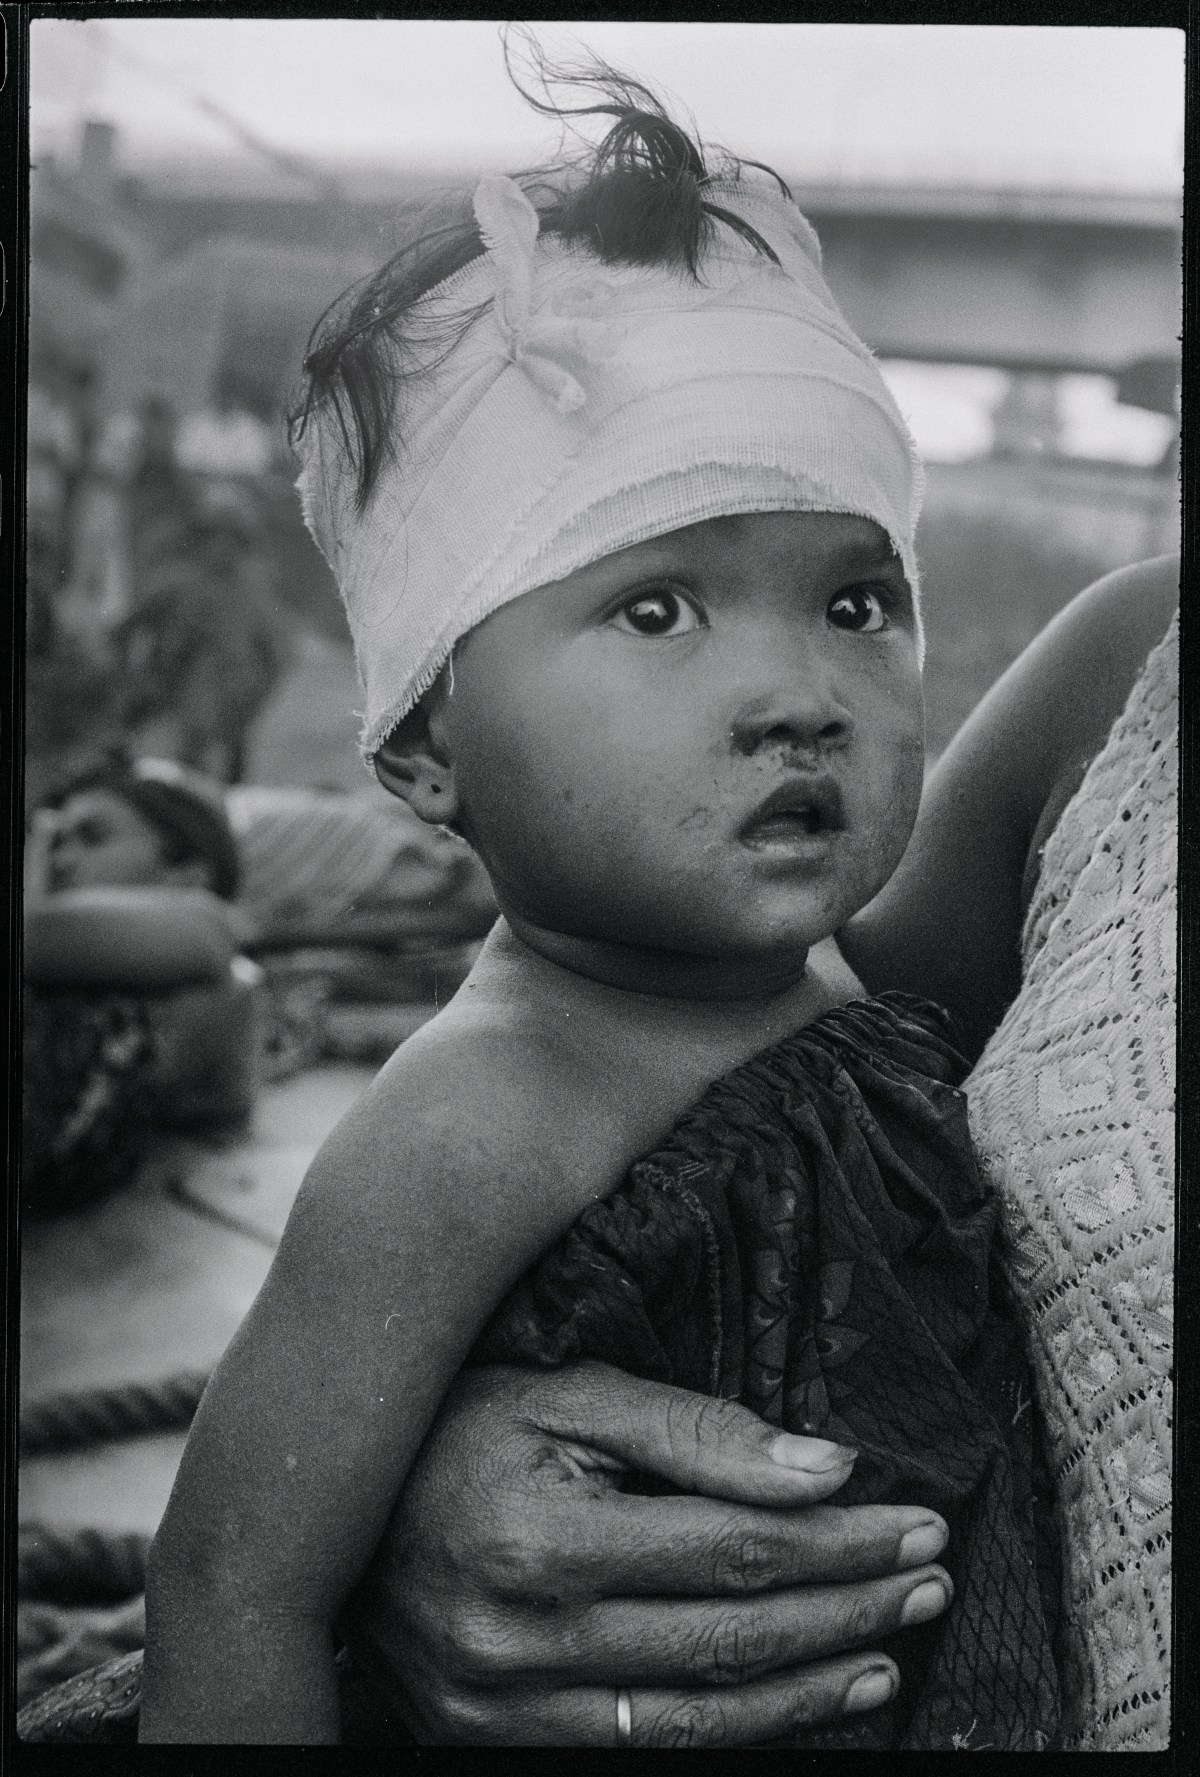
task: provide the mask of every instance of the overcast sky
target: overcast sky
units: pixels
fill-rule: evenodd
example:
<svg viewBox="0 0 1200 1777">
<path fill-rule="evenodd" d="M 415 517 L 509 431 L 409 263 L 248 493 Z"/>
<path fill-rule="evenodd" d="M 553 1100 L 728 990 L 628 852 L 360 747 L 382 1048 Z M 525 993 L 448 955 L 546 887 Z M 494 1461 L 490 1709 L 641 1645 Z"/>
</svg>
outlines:
<svg viewBox="0 0 1200 1777">
<path fill-rule="evenodd" d="M 1180 185 L 1183 142 L 1183 35 L 1163 29 L 606 23 L 537 26 L 551 51 L 589 46 L 692 111 L 704 136 L 813 180 L 886 178 L 1169 190 Z M 116 123 L 123 153 L 131 162 L 154 150 L 230 152 L 234 134 L 202 109 L 207 99 L 280 148 L 321 158 L 520 166 L 541 159 L 556 139 L 513 92 L 505 77 L 496 23 L 474 21 L 143 19 L 35 20 L 31 28 L 33 150 L 72 149 L 85 116 Z"/>
</svg>

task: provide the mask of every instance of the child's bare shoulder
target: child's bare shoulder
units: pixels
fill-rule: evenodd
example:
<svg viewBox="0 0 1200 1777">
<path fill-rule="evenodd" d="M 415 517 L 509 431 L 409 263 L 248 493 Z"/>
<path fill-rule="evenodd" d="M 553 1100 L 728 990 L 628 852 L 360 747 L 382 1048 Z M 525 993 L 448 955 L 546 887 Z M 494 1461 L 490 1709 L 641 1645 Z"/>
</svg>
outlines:
<svg viewBox="0 0 1200 1777">
<path fill-rule="evenodd" d="M 335 1143 L 343 1155 L 348 1148 L 384 1143 L 395 1156 L 411 1155 L 424 1146 L 465 1145 L 484 1125 L 480 1120 L 486 1111 L 498 1112 L 516 1084 L 521 1098 L 537 1095 L 537 1073 L 554 1062 L 547 1045 L 520 1022 L 479 1015 L 467 1020 L 446 1010 L 402 1044 L 338 1126 L 326 1147 Z"/>
<path fill-rule="evenodd" d="M 500 990 L 486 969 L 464 985 L 451 1003 L 401 1046 L 325 1143 L 306 1181 L 309 1192 L 327 1187 L 344 1201 L 347 1192 L 365 1192 L 395 1201 L 430 1185 L 456 1192 L 485 1192 L 518 1172 L 529 1189 L 560 1171 L 566 1149 L 577 1148 L 581 1126 L 592 1136 L 598 1161 L 616 1134 L 605 1140 L 606 1116 L 588 1065 L 585 1033 L 563 1028 L 543 999 Z"/>
<path fill-rule="evenodd" d="M 734 1022 L 693 1017 L 684 1003 L 668 1013 L 643 996 L 602 988 L 538 958 L 500 929 L 490 937 L 472 974 L 447 1007 L 400 1048 L 326 1143 L 306 1180 L 305 1195 L 323 1195 L 337 1217 L 363 1210 L 363 1224 L 379 1228 L 433 1190 L 444 1208 L 455 1200 L 500 1209 L 516 1200 L 542 1243 L 564 1228 L 587 1203 L 613 1190 L 633 1163 L 659 1142 L 711 1081 L 827 1006 L 853 996 L 858 984 L 820 982 L 742 1029 Z"/>
</svg>

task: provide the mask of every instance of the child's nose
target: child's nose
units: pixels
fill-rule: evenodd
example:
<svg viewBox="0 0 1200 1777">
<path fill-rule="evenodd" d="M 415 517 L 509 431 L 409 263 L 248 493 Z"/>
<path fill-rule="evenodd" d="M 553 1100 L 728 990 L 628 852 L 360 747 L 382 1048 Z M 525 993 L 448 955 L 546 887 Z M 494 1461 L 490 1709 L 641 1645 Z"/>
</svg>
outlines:
<svg viewBox="0 0 1200 1777">
<path fill-rule="evenodd" d="M 850 712 L 838 699 L 832 687 L 818 678 L 745 700 L 731 724 L 731 741 L 735 751 L 747 755 L 770 749 L 819 754 L 841 748 L 850 738 L 852 723 Z"/>
</svg>

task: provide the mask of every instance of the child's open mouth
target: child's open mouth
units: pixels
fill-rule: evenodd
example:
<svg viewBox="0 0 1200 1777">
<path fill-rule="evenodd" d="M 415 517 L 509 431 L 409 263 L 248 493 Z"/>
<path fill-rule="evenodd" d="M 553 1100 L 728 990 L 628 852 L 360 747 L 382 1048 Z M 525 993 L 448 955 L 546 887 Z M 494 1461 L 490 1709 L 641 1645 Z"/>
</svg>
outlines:
<svg viewBox="0 0 1200 1777">
<path fill-rule="evenodd" d="M 756 847 L 781 845 L 804 851 L 822 850 L 832 834 L 845 828 L 845 820 L 840 789 L 834 777 L 824 776 L 795 780 L 771 793 L 742 827 L 739 836 L 743 843 Z"/>
</svg>

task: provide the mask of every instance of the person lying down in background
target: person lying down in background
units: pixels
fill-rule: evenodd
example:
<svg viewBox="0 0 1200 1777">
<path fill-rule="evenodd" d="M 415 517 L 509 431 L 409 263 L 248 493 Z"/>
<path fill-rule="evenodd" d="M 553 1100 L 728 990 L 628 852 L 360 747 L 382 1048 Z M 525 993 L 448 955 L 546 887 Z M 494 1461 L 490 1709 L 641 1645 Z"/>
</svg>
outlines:
<svg viewBox="0 0 1200 1777">
<path fill-rule="evenodd" d="M 288 957 L 302 946 L 325 946 L 327 971 L 341 946 L 348 955 L 469 942 L 483 937 L 496 913 L 487 878 L 467 846 L 400 809 L 392 816 L 380 791 L 356 797 L 298 787 L 224 786 L 172 761 L 113 754 L 70 781 L 35 816 L 25 858 L 25 1204 L 36 1212 L 71 1208 L 128 1180 L 155 1126 L 236 1121 L 251 1109 L 258 1077 L 279 1073 L 297 1007 L 271 976 L 252 1007 L 261 976 L 246 953 Z"/>
<path fill-rule="evenodd" d="M 108 1193 L 132 1176 L 156 1125 L 235 1121 L 252 1108 L 256 1081 L 253 994 L 259 971 L 241 954 L 252 930 L 235 903 L 240 879 L 237 849 L 220 785 L 169 760 L 130 759 L 114 754 L 80 776 L 35 814 L 26 846 L 24 904 L 23 1097 L 22 1202 L 29 1213 L 64 1212 Z"/>
<path fill-rule="evenodd" d="M 485 177 L 464 215 L 442 219 L 334 310 L 317 337 L 301 437 L 306 517 L 340 580 L 368 700 L 362 745 L 382 782 L 424 819 L 467 837 L 486 866 L 502 915 L 455 1000 L 397 1052 L 312 1164 L 267 1281 L 204 1395 L 149 1565 L 142 1740 L 331 1743 L 342 1735 L 335 1636 L 441 1399 L 467 1356 L 542 1364 L 588 1356 L 746 1404 L 775 1426 L 766 1504 L 900 1500 L 925 1510 L 904 1625 L 835 1726 L 795 1728 L 782 1705 L 774 1728 L 796 1746 L 1045 1748 L 1058 1731 L 1051 1628 L 1057 1590 L 1032 1439 L 1023 1341 L 993 1260 L 998 1202 L 975 1164 L 959 1084 L 966 1070 L 941 1009 L 909 993 L 865 998 L 829 940 L 890 878 L 913 830 L 923 771 L 920 626 L 914 541 L 922 475 L 908 431 L 869 353 L 844 322 L 822 279 L 817 239 L 776 176 L 726 158 L 717 169 L 643 88 L 600 69 L 598 108 L 615 119 L 600 148 L 529 183 Z M 617 1696 L 616 1740 L 632 1735 L 626 1691 Z"/>
</svg>

